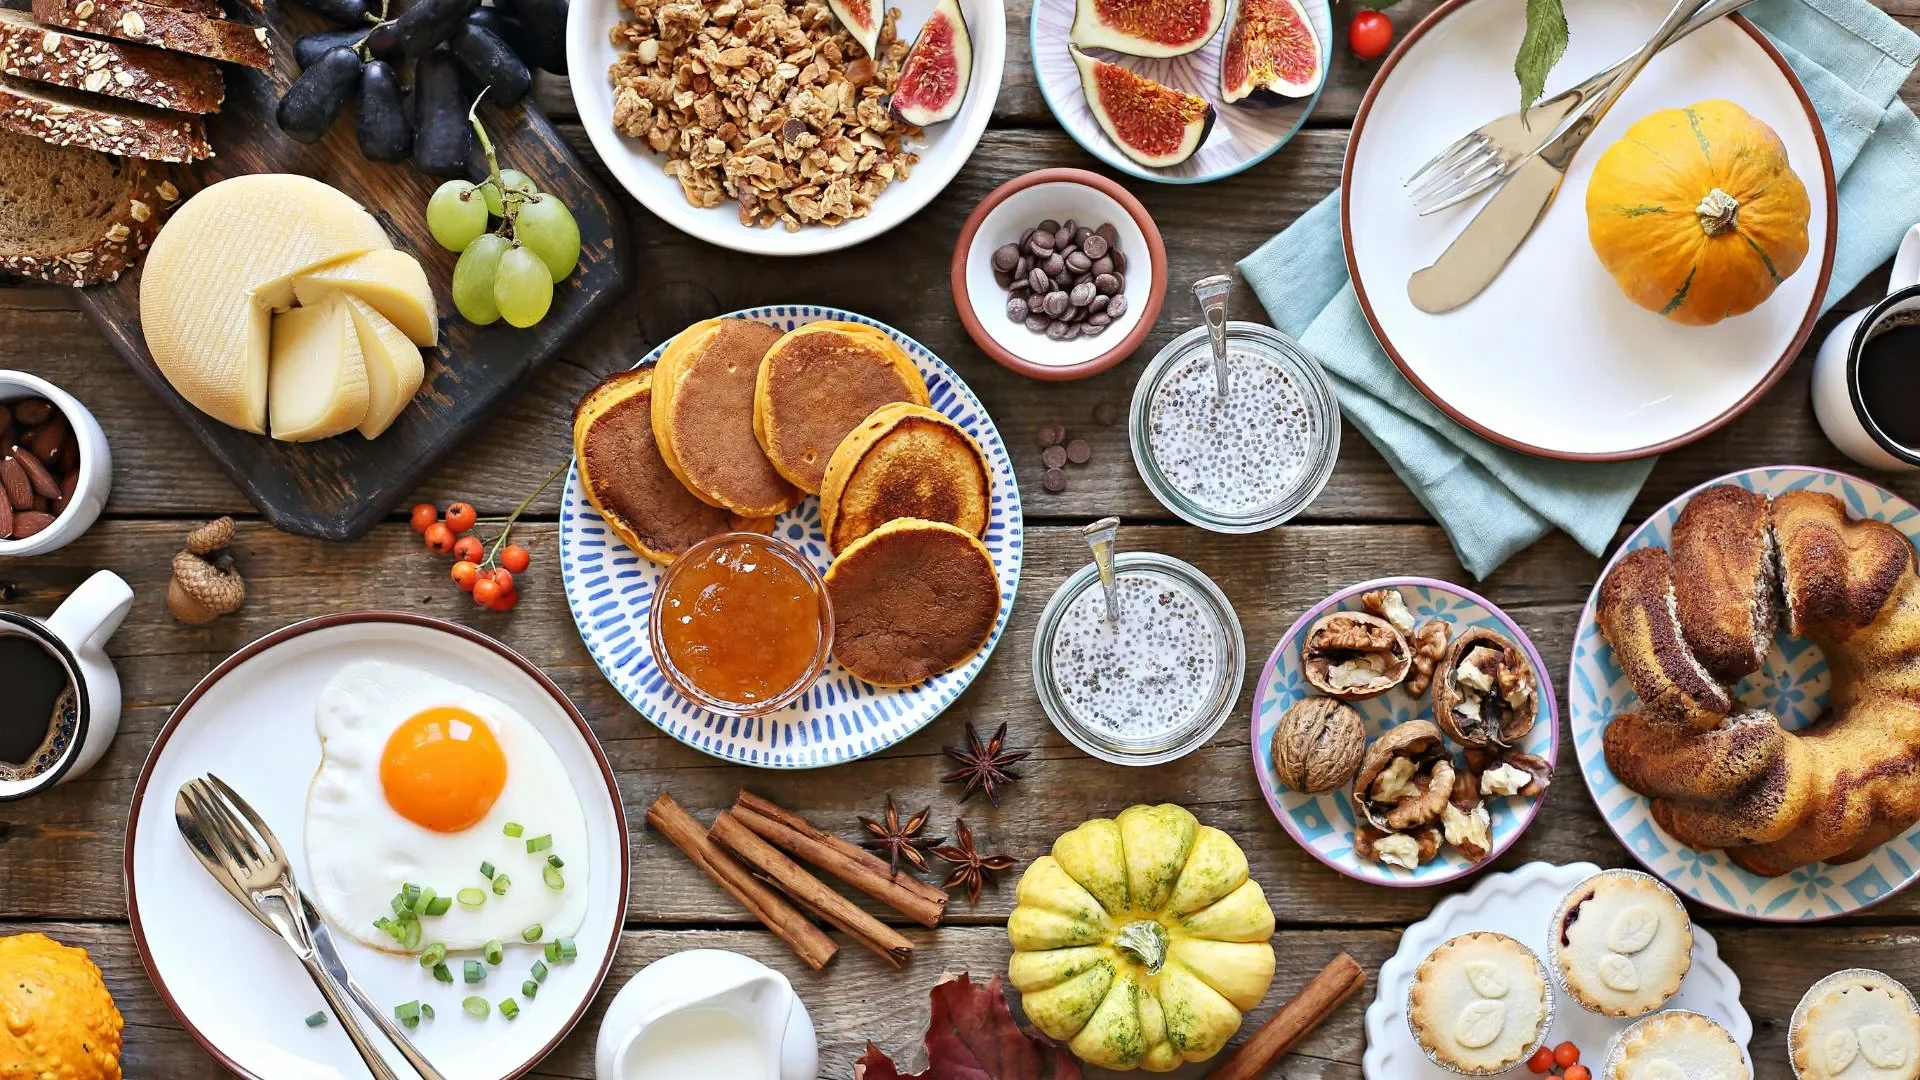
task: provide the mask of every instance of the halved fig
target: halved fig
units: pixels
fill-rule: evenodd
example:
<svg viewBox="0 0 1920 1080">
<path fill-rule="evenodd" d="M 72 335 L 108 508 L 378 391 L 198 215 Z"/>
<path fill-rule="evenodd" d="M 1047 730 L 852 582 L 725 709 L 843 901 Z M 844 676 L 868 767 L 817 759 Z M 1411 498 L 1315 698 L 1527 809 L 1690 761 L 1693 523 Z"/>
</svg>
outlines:
<svg viewBox="0 0 1920 1080">
<path fill-rule="evenodd" d="M 1227 0 L 1077 0 L 1075 16 L 1068 36 L 1072 44 L 1085 48 L 1104 48 L 1139 57 L 1171 57 L 1196 51 L 1215 35 L 1226 14 Z"/>
<path fill-rule="evenodd" d="M 897 120 L 922 128 L 952 118 L 960 110 L 972 74 L 972 46 L 969 32 L 957 0 L 941 0 L 915 39 L 907 55 L 891 97 L 890 111 Z"/>
<path fill-rule="evenodd" d="M 1223 49 L 1220 70 L 1222 100 L 1228 104 L 1244 102 L 1248 106 L 1278 105 L 1285 99 L 1308 97 L 1320 89 L 1324 76 L 1321 46 L 1309 16 L 1298 0 L 1239 0 Z"/>
<path fill-rule="evenodd" d="M 877 41 L 884 16 L 884 0 L 828 0 L 830 8 L 843 27 L 862 47 L 869 58 L 876 58 Z"/>
<path fill-rule="evenodd" d="M 1201 97 L 1168 87 L 1113 63 L 1098 60 L 1069 45 L 1069 50 L 1079 69 L 1083 93 L 1094 116 L 1105 133 L 1127 156 L 1144 166 L 1156 168 L 1174 167 L 1188 160 L 1205 141 L 1216 117 L 1213 107 Z"/>
</svg>

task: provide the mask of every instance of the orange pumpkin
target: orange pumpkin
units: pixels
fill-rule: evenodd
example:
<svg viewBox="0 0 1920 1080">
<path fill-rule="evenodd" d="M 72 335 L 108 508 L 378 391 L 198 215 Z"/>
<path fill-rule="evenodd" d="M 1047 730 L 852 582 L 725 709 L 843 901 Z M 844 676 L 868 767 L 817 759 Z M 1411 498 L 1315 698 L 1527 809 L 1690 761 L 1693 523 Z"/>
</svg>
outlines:
<svg viewBox="0 0 1920 1080">
<path fill-rule="evenodd" d="M 123 1021 L 96 966 L 83 949 L 66 946 L 37 932 L 0 938 L 0 1076 L 55 1080 L 120 1080 Z"/>
<path fill-rule="evenodd" d="M 1709 325 L 1756 308 L 1801 266 L 1807 253 L 1810 204 L 1804 182 L 1791 170 L 1785 145 L 1770 127 L 1730 101 L 1713 100 L 1655 112 L 1636 122 L 1598 160 L 1585 194 L 1590 240 L 1603 265 L 1629 297 L 1642 306 L 1686 325 Z"/>
</svg>

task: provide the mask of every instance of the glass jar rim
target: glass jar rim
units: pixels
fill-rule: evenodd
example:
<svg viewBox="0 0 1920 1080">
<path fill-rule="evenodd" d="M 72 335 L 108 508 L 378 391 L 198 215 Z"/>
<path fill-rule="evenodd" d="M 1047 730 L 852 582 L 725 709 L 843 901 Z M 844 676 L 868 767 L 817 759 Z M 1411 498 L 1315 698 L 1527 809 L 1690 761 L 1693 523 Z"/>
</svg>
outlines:
<svg viewBox="0 0 1920 1080">
<path fill-rule="evenodd" d="M 1341 433 L 1341 414 L 1337 395 L 1320 362 L 1294 339 L 1270 326 L 1232 319 L 1226 325 L 1229 346 L 1242 345 L 1276 363 L 1296 384 L 1317 428 L 1310 457 L 1293 485 L 1273 503 L 1243 514 L 1223 513 L 1201 505 L 1180 492 L 1160 468 L 1147 433 L 1149 409 L 1167 377 L 1192 356 L 1209 350 L 1206 326 L 1195 327 L 1175 338 L 1158 352 L 1136 383 L 1129 416 L 1129 438 L 1136 468 L 1144 483 L 1162 505 L 1187 522 L 1216 533 L 1241 534 L 1263 531 L 1291 519 L 1310 505 L 1326 486 L 1338 457 Z"/>
</svg>

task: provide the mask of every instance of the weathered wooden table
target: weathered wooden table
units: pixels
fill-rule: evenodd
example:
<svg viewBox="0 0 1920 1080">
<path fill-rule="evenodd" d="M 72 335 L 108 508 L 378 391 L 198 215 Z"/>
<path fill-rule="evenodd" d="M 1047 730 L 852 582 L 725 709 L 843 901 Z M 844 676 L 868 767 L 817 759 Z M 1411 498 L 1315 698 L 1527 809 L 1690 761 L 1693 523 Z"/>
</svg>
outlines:
<svg viewBox="0 0 1920 1080">
<path fill-rule="evenodd" d="M 152 991 L 129 936 L 122 869 L 124 826 L 136 774 L 167 712 L 210 667 L 248 641 L 298 619 L 343 610 L 394 606 L 466 622 L 516 647 L 552 675 L 590 720 L 618 774 L 631 821 L 634 877 L 624 939 L 602 1003 L 640 965 L 692 946 L 738 949 L 788 972 L 812 1010 L 822 1041 L 822 1076 L 843 1080 L 869 1040 L 910 1062 L 928 1020 L 925 992 L 944 971 L 1003 972 L 1011 879 L 970 910 L 960 896 L 941 930 L 906 929 L 918 952 L 901 973 L 859 948 L 845 948 L 822 975 L 809 972 L 640 819 L 663 789 L 706 821 L 746 786 L 851 837 L 890 791 L 905 810 L 931 803 L 943 832 L 956 811 L 941 747 L 963 741 L 963 724 L 1010 725 L 1010 744 L 1036 751 L 997 813 L 976 798 L 962 811 L 983 847 L 1030 861 L 1065 829 L 1140 801 L 1179 801 L 1241 841 L 1278 917 L 1278 975 L 1251 1028 L 1341 949 L 1372 971 L 1448 889 L 1388 890 L 1347 880 L 1307 856 L 1279 827 L 1258 793 L 1249 764 L 1246 690 L 1239 713 L 1207 747 L 1172 765 L 1136 771 L 1094 761 L 1056 735 L 1035 700 L 1027 662 L 1036 615 L 1058 583 L 1086 559 L 1075 525 L 1111 512 L 1125 518 L 1124 547 L 1167 552 L 1194 563 L 1220 582 L 1240 611 L 1255 665 L 1297 614 L 1334 589 L 1374 575 L 1421 574 L 1468 582 L 1443 535 L 1367 442 L 1349 427 L 1332 481 L 1304 518 L 1258 537 L 1223 538 L 1178 523 L 1143 488 L 1129 459 L 1124 428 L 1092 423 L 1096 403 L 1125 403 L 1145 361 L 1196 317 L 1176 288 L 1157 329 L 1132 361 L 1089 381 L 1054 386 L 1015 376 L 986 359 L 963 333 L 948 296 L 947 262 L 961 219 L 990 188 L 1033 167 L 1096 164 L 1053 124 L 1027 66 L 1028 0 L 1010 0 L 1008 66 L 993 127 L 957 181 L 911 222 L 867 246 L 803 262 L 760 259 L 708 247 L 632 209 L 633 298 L 551 367 L 431 479 L 420 499 L 470 499 L 485 515 L 507 512 L 568 454 L 569 411 L 585 389 L 695 319 L 764 302 L 815 302 L 859 310 L 918 338 L 958 369 L 990 409 L 1016 458 L 1028 520 L 1026 569 L 1010 631 L 976 685 L 930 728 L 879 756 L 825 772 L 774 773 L 721 764 L 661 734 L 613 692 L 582 648 L 559 587 L 552 490 L 519 533 L 536 558 L 513 614 L 485 614 L 447 582 L 445 561 L 427 555 L 401 514 L 345 546 L 295 538 L 266 526 L 168 411 L 127 369 L 62 289 L 0 289 L 0 365 L 46 375 L 85 401 L 106 428 L 116 459 L 109 512 L 84 539 L 47 557 L 0 562 L 0 605 L 44 616 L 94 569 L 112 568 L 136 586 L 136 606 L 111 644 L 127 702 L 118 742 L 86 777 L 28 802 L 0 805 L 0 934 L 36 928 L 91 950 L 127 1019 L 124 1062 L 131 1078 L 220 1075 Z M 1309 128 L 1273 158 L 1236 178 L 1195 188 L 1129 182 L 1164 230 L 1175 283 L 1228 267 L 1336 186 L 1349 125 L 1372 72 L 1336 45 L 1333 77 Z M 1785 1023 L 1803 989 L 1829 970 L 1866 964 L 1920 985 L 1920 889 L 1850 919 L 1808 927 L 1764 926 L 1697 912 L 1742 980 L 1760 1078 L 1786 1078 Z M 1808 401 L 1809 354 L 1762 402 L 1727 428 L 1662 460 L 1628 518 L 1629 527 L 1685 488 L 1737 468 L 1784 462 L 1849 467 L 1817 430 Z M 1557 534 L 1517 557 L 1479 588 L 1524 625 L 1564 689 L 1572 631 L 1600 563 Z M 245 610 L 202 629 L 178 625 L 164 607 L 168 562 L 191 522 L 223 513 L 241 520 L 236 552 L 251 592 Z M 1591 804 L 1569 750 L 1542 816 L 1499 867 L 1539 860 L 1631 864 Z M 1272 1071 L 1276 1077 L 1358 1077 L 1370 986 Z M 1034 430 L 1058 422 L 1092 443 L 1095 455 L 1062 495 L 1042 491 Z M 590 1077 L 597 1008 L 533 1075 Z M 540 99 L 555 118 L 572 118 L 564 80 L 546 81 Z M 1391 13 L 1403 33 L 1432 0 L 1406 0 Z M 1885 0 L 1901 20 L 1920 27 L 1920 0 Z M 1877 479 L 1920 501 L 1920 475 Z M 1879 273 L 1841 307 L 1857 308 L 1885 285 Z M 1263 317 L 1243 288 L 1234 317 Z M 568 132 L 584 158 L 593 156 L 576 124 Z"/>
</svg>

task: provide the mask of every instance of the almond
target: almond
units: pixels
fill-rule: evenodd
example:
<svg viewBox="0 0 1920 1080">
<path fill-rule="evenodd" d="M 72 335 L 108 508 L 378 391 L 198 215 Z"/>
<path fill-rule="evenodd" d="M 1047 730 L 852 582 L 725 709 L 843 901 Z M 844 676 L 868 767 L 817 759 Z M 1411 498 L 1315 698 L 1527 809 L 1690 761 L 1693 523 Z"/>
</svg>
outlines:
<svg viewBox="0 0 1920 1080">
<path fill-rule="evenodd" d="M 37 534 L 52 524 L 56 518 L 51 514 L 39 511 L 24 511 L 14 515 L 13 528 L 14 539 L 24 539 Z"/>
<path fill-rule="evenodd" d="M 60 485 L 61 502 L 70 501 L 74 496 L 80 477 L 80 472 L 76 469 L 67 473 L 63 478 Z"/>
<path fill-rule="evenodd" d="M 29 432 L 24 445 L 42 462 L 56 461 L 56 455 L 63 440 L 69 431 L 64 416 L 55 415 Z"/>
<path fill-rule="evenodd" d="M 49 500 L 60 496 L 59 482 L 32 451 L 24 447 L 16 447 L 13 456 L 23 469 L 34 493 Z"/>
<path fill-rule="evenodd" d="M 9 455 L 0 460 L 0 488 L 3 488 L 7 499 L 14 509 L 21 510 L 29 509 L 32 504 L 33 492 L 25 471 L 14 456 Z"/>
<path fill-rule="evenodd" d="M 13 414 L 21 425 L 31 427 L 44 423 L 55 414 L 54 408 L 47 400 L 40 398 L 27 398 L 15 402 L 12 407 Z"/>
<path fill-rule="evenodd" d="M 0 497 L 0 537 L 11 537 L 14 525 L 14 512 L 9 501 Z"/>
</svg>

